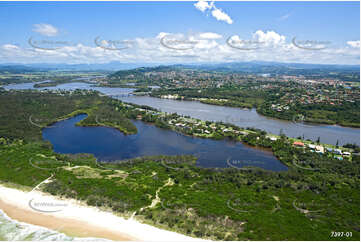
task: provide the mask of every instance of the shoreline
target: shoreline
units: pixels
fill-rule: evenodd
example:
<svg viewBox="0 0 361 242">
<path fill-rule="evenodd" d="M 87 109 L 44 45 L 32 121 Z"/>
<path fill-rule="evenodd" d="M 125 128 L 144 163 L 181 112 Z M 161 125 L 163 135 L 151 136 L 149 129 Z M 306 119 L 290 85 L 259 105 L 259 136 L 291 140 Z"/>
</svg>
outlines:
<svg viewBox="0 0 361 242">
<path fill-rule="evenodd" d="M 67 199 L 62 199 L 36 191 L 26 192 L 12 188 L 10 188 L 0 185 L 0 208 L 7 216 L 16 221 L 47 228 L 72 237 L 108 239 L 110 240 L 125 241 L 198 241 L 202 240 L 195 238 L 169 231 L 160 229 L 146 224 L 141 223 L 133 219 L 125 219 L 110 212 L 99 211 L 99 209 L 82 205 L 79 201 Z M 57 204 L 66 204 L 63 208 L 55 212 L 34 210 L 29 204 L 31 200 Z"/>
<path fill-rule="evenodd" d="M 224 105 L 212 103 L 203 102 L 202 98 L 198 98 L 180 99 L 162 98 L 158 96 L 144 95 L 138 95 L 141 96 L 147 96 L 156 98 L 160 99 L 164 99 L 180 101 L 195 101 L 204 104 L 217 106 L 235 108 L 250 111 L 255 110 L 259 115 L 268 119 L 270 119 L 282 122 L 292 122 L 292 120 L 283 119 L 278 117 L 272 116 L 268 116 L 258 111 L 257 107 L 248 108 L 248 107 L 233 106 L 229 105 Z M 338 123 L 317 122 L 310 122 L 306 121 L 304 122 L 310 124 L 308 125 L 319 126 L 337 126 L 347 128 L 359 129 L 361 128 L 358 124 L 358 126 L 354 125 L 345 125 Z M 239 127 L 242 128 L 246 128 L 244 127 Z M 209 98 L 204 98 L 207 99 Z"/>
</svg>

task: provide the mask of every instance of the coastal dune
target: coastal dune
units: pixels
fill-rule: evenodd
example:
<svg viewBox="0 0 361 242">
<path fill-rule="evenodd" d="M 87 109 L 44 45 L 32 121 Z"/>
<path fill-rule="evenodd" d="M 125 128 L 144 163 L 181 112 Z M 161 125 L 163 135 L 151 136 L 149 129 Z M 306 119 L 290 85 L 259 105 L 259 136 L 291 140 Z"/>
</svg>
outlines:
<svg viewBox="0 0 361 242">
<path fill-rule="evenodd" d="M 173 232 L 164 230 L 145 224 L 143 224 L 133 219 L 125 219 L 108 212 L 100 211 L 99 209 L 83 205 L 74 200 L 62 199 L 58 198 L 36 191 L 26 192 L 0 185 L 0 208 L 8 216 L 12 219 L 22 222 L 43 227 L 60 232 L 72 237 L 83 237 L 100 238 L 121 241 L 194 241 L 201 240 Z M 43 206 L 43 210 L 33 206 L 35 200 L 40 204 L 47 204 L 58 205 L 58 207 L 51 208 Z"/>
</svg>

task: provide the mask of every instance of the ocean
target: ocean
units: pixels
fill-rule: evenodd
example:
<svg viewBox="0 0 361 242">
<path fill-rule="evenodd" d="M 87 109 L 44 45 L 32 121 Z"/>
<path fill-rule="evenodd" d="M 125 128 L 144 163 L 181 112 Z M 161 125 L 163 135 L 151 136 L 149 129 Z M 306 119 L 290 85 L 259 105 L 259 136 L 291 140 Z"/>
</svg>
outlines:
<svg viewBox="0 0 361 242">
<path fill-rule="evenodd" d="M 68 241 L 110 241 L 110 240 L 95 238 L 83 238 L 71 237 L 59 232 L 42 227 L 21 222 L 14 220 L 9 217 L 0 209 L 0 240 L 7 241 Z"/>
</svg>

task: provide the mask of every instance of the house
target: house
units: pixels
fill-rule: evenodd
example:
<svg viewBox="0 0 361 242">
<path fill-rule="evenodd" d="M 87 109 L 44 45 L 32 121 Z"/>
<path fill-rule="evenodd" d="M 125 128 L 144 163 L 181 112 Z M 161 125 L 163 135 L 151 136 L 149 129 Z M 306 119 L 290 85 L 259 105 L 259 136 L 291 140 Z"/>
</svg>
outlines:
<svg viewBox="0 0 361 242">
<path fill-rule="evenodd" d="M 272 141 L 276 141 L 278 139 L 276 137 L 266 136 L 268 138 Z"/>
<path fill-rule="evenodd" d="M 316 145 L 310 144 L 308 144 L 308 147 L 311 149 L 315 149 L 316 147 Z"/>
<path fill-rule="evenodd" d="M 297 141 L 296 141 L 292 144 L 295 146 L 300 147 L 304 147 L 304 143 Z"/>
<path fill-rule="evenodd" d="M 333 149 L 331 148 L 327 148 L 325 149 L 329 152 L 333 152 Z"/>
<path fill-rule="evenodd" d="M 352 155 L 351 154 L 350 152 L 343 152 L 343 155 L 348 156 Z"/>
<path fill-rule="evenodd" d="M 319 153 L 324 153 L 324 147 L 319 145 L 318 145 L 314 148 L 316 148 L 316 152 Z"/>
<path fill-rule="evenodd" d="M 336 154 L 342 155 L 342 151 L 339 149 L 335 149 L 334 152 Z"/>
</svg>

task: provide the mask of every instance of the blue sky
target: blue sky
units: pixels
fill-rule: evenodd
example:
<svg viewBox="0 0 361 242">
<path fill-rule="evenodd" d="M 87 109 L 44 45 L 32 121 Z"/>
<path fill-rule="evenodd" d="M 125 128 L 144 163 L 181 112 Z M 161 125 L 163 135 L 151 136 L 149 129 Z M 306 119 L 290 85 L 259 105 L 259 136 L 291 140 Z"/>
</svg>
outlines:
<svg viewBox="0 0 361 242">
<path fill-rule="evenodd" d="M 60 3 L 54 2 L 0 2 L 0 63 L 13 62 L 32 63 L 37 62 L 102 63 L 108 61 L 135 62 L 203 62 L 208 60 L 213 62 L 259 60 L 291 62 L 346 64 L 359 64 L 360 14 L 360 2 L 202 2 L 64 2 Z M 175 48 L 168 48 L 159 44 L 160 40 L 166 35 L 169 44 L 173 45 L 175 40 L 184 41 L 183 48 L 181 44 Z M 125 50 L 102 47 L 119 47 L 121 41 L 132 41 L 131 46 Z M 48 44 L 30 45 L 29 39 L 40 41 L 48 40 Z M 244 52 L 245 41 L 252 41 L 251 51 Z M 94 43 L 94 38 L 99 37 L 103 42 L 101 47 Z M 295 47 L 291 41 L 296 38 L 296 42 L 306 48 Z M 231 37 L 234 48 L 225 42 Z M 68 42 L 62 45 L 50 42 Z M 48 50 L 40 49 L 45 46 Z"/>
</svg>

